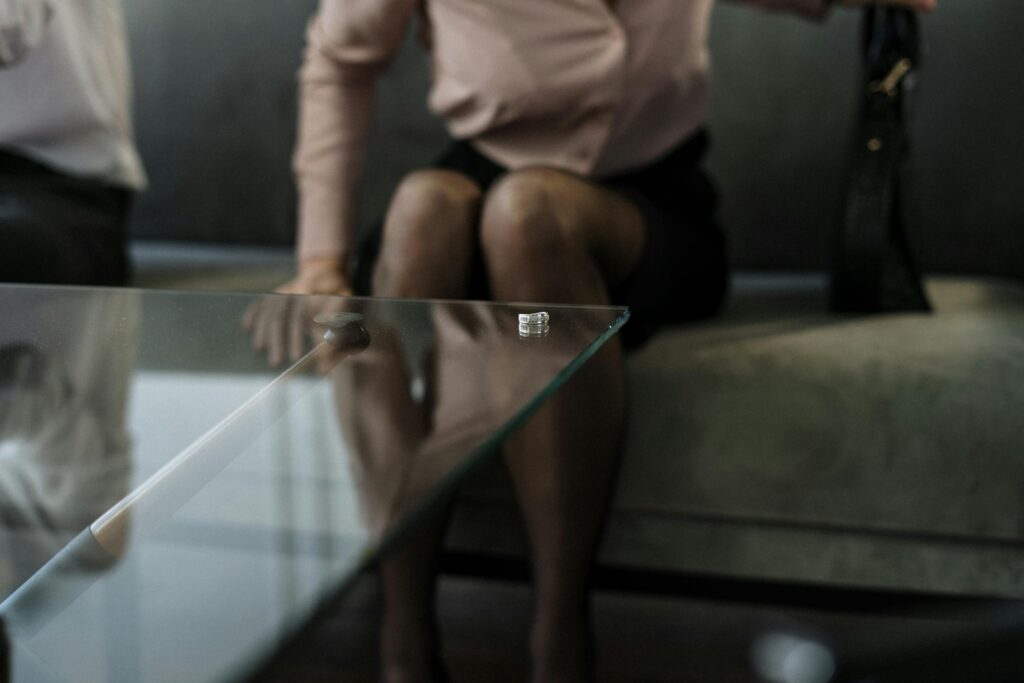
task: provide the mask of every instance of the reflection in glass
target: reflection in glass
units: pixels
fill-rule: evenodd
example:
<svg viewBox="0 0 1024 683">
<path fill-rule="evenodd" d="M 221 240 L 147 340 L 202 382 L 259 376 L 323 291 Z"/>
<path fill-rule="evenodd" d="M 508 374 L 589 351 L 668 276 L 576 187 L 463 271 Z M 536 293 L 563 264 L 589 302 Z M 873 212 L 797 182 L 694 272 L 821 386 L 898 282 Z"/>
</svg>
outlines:
<svg viewBox="0 0 1024 683">
<path fill-rule="evenodd" d="M 107 343 L 115 332 L 128 342 L 137 317 L 137 303 L 132 297 L 120 297 L 114 305 L 101 295 L 75 297 L 74 301 L 31 295 L 27 290 L 21 299 L 3 298 L 0 313 L 7 324 L 0 326 L 0 601 L 11 593 L 68 542 L 127 492 L 131 473 L 131 442 L 124 424 L 133 357 L 124 346 Z"/>
<path fill-rule="evenodd" d="M 102 293 L 111 322 L 102 345 L 110 354 L 96 375 L 104 385 L 120 366 L 129 369 L 131 392 L 120 393 L 119 411 L 93 410 L 121 417 L 120 430 L 102 423 L 106 456 L 74 456 L 89 464 L 77 500 L 85 500 L 64 538 L 83 520 L 89 529 L 62 548 L 48 547 L 53 559 L 0 604 L 12 644 L 14 681 L 29 681 L 36 669 L 52 680 L 203 681 L 234 679 L 253 671 L 330 598 L 339 594 L 405 529 L 413 538 L 464 476 L 624 323 L 624 309 L 553 307 L 548 335 L 523 338 L 518 328 L 519 307 L 488 304 L 136 292 L 141 318 L 121 308 L 126 302 L 110 291 Z M 288 362 L 268 368 L 266 349 L 258 353 L 240 321 L 255 305 L 281 314 L 288 325 L 270 325 L 289 339 Z M 77 388 L 87 364 L 75 348 L 89 335 L 67 324 L 60 335 L 24 334 L 27 326 L 11 316 L 21 334 L 13 340 L 63 340 L 49 356 Z M 82 551 L 108 550 L 104 572 L 81 566 Z M 48 290 L 52 298 L 82 307 L 88 290 Z M 26 300 L 27 311 L 44 301 L 27 288 L 17 297 L 0 287 L 0 301 Z M 52 378 L 45 405 L 76 405 Z M 125 397 L 133 445 L 130 465 L 123 421 Z M 39 368 L 37 355 L 19 353 L 17 367 Z M 55 308 L 45 316 L 50 322 L 65 320 Z M 98 323 L 104 317 L 95 311 L 82 317 Z M 11 376 L 33 375 L 21 368 Z"/>
</svg>

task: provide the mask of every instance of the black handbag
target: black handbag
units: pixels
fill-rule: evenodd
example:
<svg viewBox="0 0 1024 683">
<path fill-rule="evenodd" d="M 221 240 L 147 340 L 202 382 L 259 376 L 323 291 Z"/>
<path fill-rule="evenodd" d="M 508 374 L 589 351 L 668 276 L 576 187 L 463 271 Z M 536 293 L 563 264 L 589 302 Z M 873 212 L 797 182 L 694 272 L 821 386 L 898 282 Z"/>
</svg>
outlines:
<svg viewBox="0 0 1024 683">
<path fill-rule="evenodd" d="M 864 91 L 860 120 L 855 134 L 850 179 L 843 217 L 840 223 L 831 270 L 831 304 L 834 311 L 845 312 L 929 311 L 931 307 L 912 257 L 906 234 L 907 224 L 903 176 L 909 152 L 907 120 L 909 94 L 920 55 L 920 37 L 916 14 L 908 10 L 872 6 L 865 9 L 863 22 Z"/>
</svg>

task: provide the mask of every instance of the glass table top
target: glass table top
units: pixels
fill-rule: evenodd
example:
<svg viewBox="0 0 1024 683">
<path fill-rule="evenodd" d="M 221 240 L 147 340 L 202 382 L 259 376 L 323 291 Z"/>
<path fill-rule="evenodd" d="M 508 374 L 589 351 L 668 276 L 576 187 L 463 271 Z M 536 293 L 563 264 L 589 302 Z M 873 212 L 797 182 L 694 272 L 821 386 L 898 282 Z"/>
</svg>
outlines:
<svg viewBox="0 0 1024 683">
<path fill-rule="evenodd" d="M 328 598 L 338 594 L 385 547 L 439 502 L 549 395 L 621 328 L 629 316 L 623 308 L 186 293 L 129 290 L 0 286 L 0 623 L 6 632 L 8 668 L 0 680 L 217 681 L 244 678 Z"/>
</svg>

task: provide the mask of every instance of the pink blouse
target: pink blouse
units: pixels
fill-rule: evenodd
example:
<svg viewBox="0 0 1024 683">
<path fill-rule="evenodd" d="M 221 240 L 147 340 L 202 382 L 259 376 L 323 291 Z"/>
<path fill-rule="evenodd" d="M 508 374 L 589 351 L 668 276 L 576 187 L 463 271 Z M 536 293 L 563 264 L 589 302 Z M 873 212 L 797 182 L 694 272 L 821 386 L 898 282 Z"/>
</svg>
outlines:
<svg viewBox="0 0 1024 683">
<path fill-rule="evenodd" d="M 709 63 L 705 36 L 713 0 L 321 0 L 320 10 L 310 23 L 304 64 L 301 70 L 300 126 L 294 165 L 299 191 L 299 258 L 348 255 L 358 185 L 365 158 L 375 79 L 388 66 L 417 10 L 424 10 L 429 22 L 433 79 L 428 103 L 456 138 L 469 139 L 480 152 L 511 169 L 540 164 L 596 178 L 652 163 L 700 127 L 707 116 Z M 798 12 L 810 18 L 822 18 L 830 0 L 744 0 L 751 5 Z"/>
</svg>

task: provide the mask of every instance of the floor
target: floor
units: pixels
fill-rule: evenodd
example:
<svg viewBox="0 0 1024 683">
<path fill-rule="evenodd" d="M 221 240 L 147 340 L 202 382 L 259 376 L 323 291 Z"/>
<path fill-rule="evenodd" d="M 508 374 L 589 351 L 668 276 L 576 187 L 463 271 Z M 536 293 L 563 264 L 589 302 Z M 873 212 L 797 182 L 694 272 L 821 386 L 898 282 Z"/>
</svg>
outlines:
<svg viewBox="0 0 1024 683">
<path fill-rule="evenodd" d="M 720 601 L 642 596 L 633 594 L 602 592 L 594 600 L 599 681 L 706 683 L 827 683 L 831 659 L 823 648 L 802 670 L 785 679 L 779 671 L 778 657 L 764 657 L 764 647 L 787 637 L 841 646 L 847 657 L 861 657 L 910 632 L 927 641 L 939 641 L 961 627 L 954 621 L 919 616 L 898 618 L 811 610 L 788 610 Z M 457 578 L 443 579 L 439 594 L 439 617 L 443 632 L 444 656 L 452 681 L 522 681 L 529 680 L 524 645 L 529 622 L 530 592 L 525 583 Z M 340 681 L 376 681 L 375 610 L 378 598 L 375 585 L 368 579 L 351 594 L 345 608 L 295 645 L 259 679 L 261 683 Z M 754 673 L 758 665 L 765 675 Z"/>
</svg>

